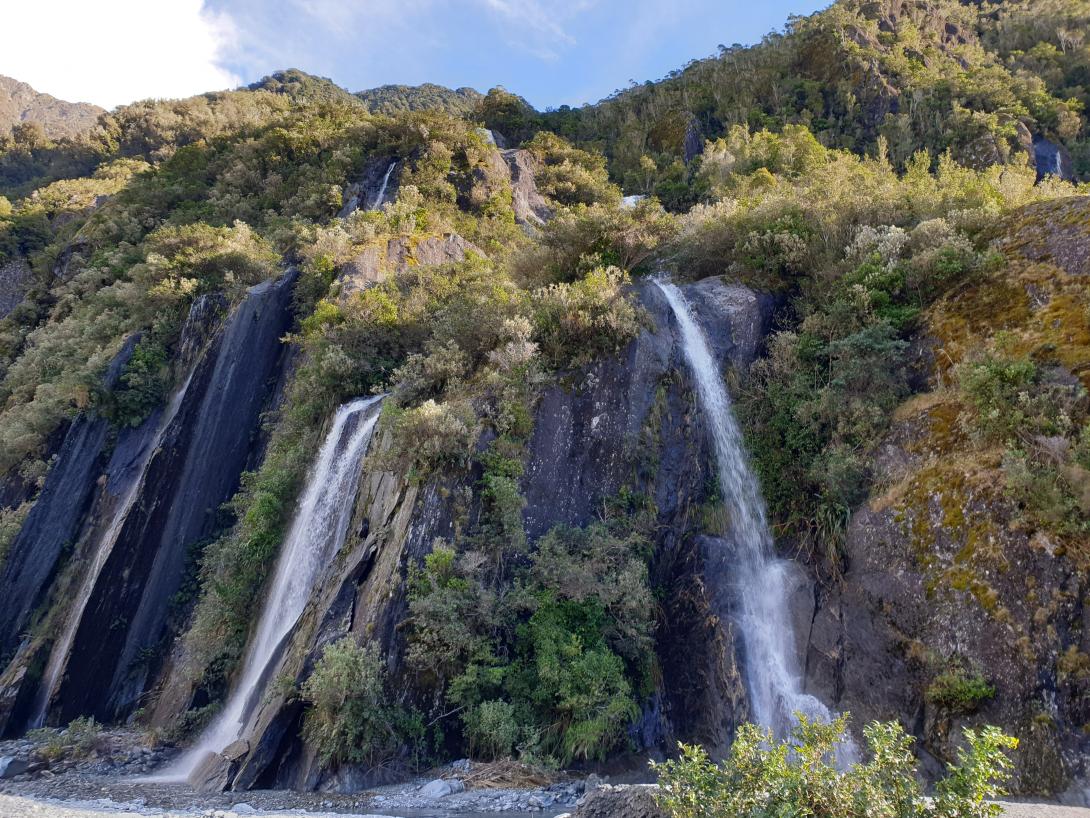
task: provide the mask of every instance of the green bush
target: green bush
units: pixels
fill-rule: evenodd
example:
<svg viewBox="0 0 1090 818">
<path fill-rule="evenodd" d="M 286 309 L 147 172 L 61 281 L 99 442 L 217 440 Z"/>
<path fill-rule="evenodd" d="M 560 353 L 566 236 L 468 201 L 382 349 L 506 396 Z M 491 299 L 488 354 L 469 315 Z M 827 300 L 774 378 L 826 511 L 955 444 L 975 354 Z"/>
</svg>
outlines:
<svg viewBox="0 0 1090 818">
<path fill-rule="evenodd" d="M 986 354 L 977 360 L 963 364 L 957 372 L 959 386 L 974 411 L 972 426 L 974 433 L 982 439 L 991 442 L 1006 442 L 1016 438 L 1039 410 L 1037 391 L 1034 387 L 1038 380 L 1037 366 L 1027 358 L 1013 358 Z"/>
<path fill-rule="evenodd" d="M 464 734 L 473 752 L 499 756 L 514 742 L 522 756 L 564 765 L 576 759 L 600 759 L 624 744 L 627 726 L 640 714 L 638 702 L 652 690 L 654 602 L 648 587 L 645 538 L 622 516 L 581 529 L 557 527 L 538 540 L 536 551 L 521 557 L 526 566 L 516 572 L 514 587 L 497 586 L 508 568 L 489 551 L 475 550 L 459 553 L 441 543 L 410 575 L 409 661 L 427 684 L 443 690 L 450 704 L 465 709 Z M 488 466 L 497 477 L 504 471 L 504 460 L 493 456 Z"/>
<path fill-rule="evenodd" d="M 643 326 L 644 313 L 627 292 L 629 281 L 628 275 L 615 267 L 594 269 L 583 278 L 570 284 L 560 283 L 536 290 L 533 294 L 535 339 L 545 360 L 554 367 L 561 368 L 582 365 L 600 355 L 618 351 L 629 341 L 637 336 Z"/>
<path fill-rule="evenodd" d="M 119 425 L 137 426 L 157 407 L 164 402 L 172 381 L 168 351 L 162 343 L 152 336 L 141 340 L 134 349 L 132 355 L 121 376 L 119 385 L 110 397 L 108 415 Z"/>
<path fill-rule="evenodd" d="M 984 677 L 976 673 L 971 673 L 960 667 L 954 667 L 938 675 L 927 688 L 926 697 L 929 702 L 952 713 L 961 714 L 974 712 L 980 705 L 994 697 L 996 690 Z"/>
<path fill-rule="evenodd" d="M 419 736 L 419 725 L 405 710 L 389 702 L 385 686 L 385 674 L 380 655 L 373 645 L 360 647 L 352 637 L 348 636 L 327 646 L 312 673 L 303 684 L 301 695 L 308 703 L 302 735 L 316 749 L 323 764 L 350 762 L 377 766 L 399 755 Z"/>
<path fill-rule="evenodd" d="M 659 804 L 670 818 L 779 818 L 783 816 L 826 816 L 838 818 L 995 818 L 1003 809 L 990 801 L 1000 794 L 1013 766 L 1006 753 L 1019 743 L 994 727 L 964 731 L 966 747 L 958 750 L 958 761 L 938 784 L 933 798 L 923 797 L 912 754 L 912 741 L 897 723 L 871 723 L 862 730 L 870 759 L 842 770 L 833 763 L 836 747 L 847 726 L 846 715 L 829 724 L 814 722 L 799 714 L 799 722 L 786 740 L 776 741 L 770 733 L 750 724 L 742 725 L 725 761 L 716 765 L 701 748 L 682 745 L 680 758 L 653 765 L 660 776 Z"/>
<path fill-rule="evenodd" d="M 473 757 L 488 760 L 494 760 L 511 756 L 521 731 L 515 717 L 515 707 L 506 701 L 485 701 L 469 710 L 464 719 L 469 752 Z"/>
</svg>

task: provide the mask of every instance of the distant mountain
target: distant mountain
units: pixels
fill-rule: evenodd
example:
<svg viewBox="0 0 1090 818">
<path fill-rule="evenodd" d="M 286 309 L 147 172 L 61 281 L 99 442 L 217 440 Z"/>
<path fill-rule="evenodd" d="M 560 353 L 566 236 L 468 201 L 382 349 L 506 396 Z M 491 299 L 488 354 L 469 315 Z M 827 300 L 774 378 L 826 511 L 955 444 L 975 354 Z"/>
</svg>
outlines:
<svg viewBox="0 0 1090 818">
<path fill-rule="evenodd" d="M 76 135 L 91 128 L 104 109 L 88 103 L 74 103 L 60 100 L 50 95 L 37 92 L 30 85 L 0 74 L 0 135 L 9 133 L 14 125 L 30 121 L 41 125 L 47 136 L 54 138 Z"/>
<path fill-rule="evenodd" d="M 385 85 L 372 89 L 360 91 L 355 94 L 372 113 L 391 114 L 408 111 L 425 110 L 440 110 L 456 116 L 465 116 L 473 112 L 483 95 L 474 89 L 466 87 L 454 89 L 430 83 L 426 83 L 418 86 L 396 85 Z"/>
<path fill-rule="evenodd" d="M 310 74 L 298 69 L 287 69 L 273 73 L 245 87 L 249 91 L 263 90 L 286 95 L 298 102 L 338 102 L 363 105 L 369 112 L 390 115 L 407 111 L 438 110 L 459 117 L 471 114 L 484 95 L 469 87 L 454 89 L 430 83 L 417 86 L 399 85 L 387 85 L 352 93 L 338 85 L 331 79 Z"/>
</svg>

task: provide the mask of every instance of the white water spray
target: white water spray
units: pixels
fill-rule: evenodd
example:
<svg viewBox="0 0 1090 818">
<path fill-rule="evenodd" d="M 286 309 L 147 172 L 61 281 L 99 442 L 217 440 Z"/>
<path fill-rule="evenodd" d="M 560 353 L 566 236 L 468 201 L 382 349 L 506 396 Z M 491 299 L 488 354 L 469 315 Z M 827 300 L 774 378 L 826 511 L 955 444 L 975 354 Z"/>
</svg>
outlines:
<svg viewBox="0 0 1090 818">
<path fill-rule="evenodd" d="M 736 543 L 736 583 L 740 608 L 740 626 L 746 654 L 746 675 L 754 719 L 780 739 L 788 734 L 795 723 L 794 714 L 799 711 L 811 719 L 831 721 L 831 712 L 816 698 L 803 692 L 792 628 L 788 616 L 784 578 L 785 563 L 775 557 L 758 483 L 750 469 L 742 436 L 733 415 L 727 391 L 706 340 L 678 286 L 665 281 L 655 281 L 671 307 L 680 328 L 684 353 L 695 383 L 716 456 L 720 489 L 730 522 L 729 534 Z M 851 761 L 852 747 L 844 746 L 844 761 Z"/>
<path fill-rule="evenodd" d="M 369 209 L 372 210 L 377 210 L 381 207 L 387 188 L 390 177 L 397 163 L 396 161 L 390 163 L 386 171 L 380 188 Z"/>
<path fill-rule="evenodd" d="M 145 473 L 157 446 L 160 437 L 173 421 L 182 404 L 192 378 L 192 371 L 184 383 L 175 393 L 160 420 L 153 442 L 148 445 L 142 455 L 138 473 L 132 480 L 116 509 L 109 526 L 95 545 L 92 561 L 83 576 L 78 589 L 75 602 L 66 620 L 60 637 L 53 645 L 34 703 L 33 714 L 28 724 L 31 729 L 44 726 L 50 703 L 62 679 L 72 647 L 86 608 L 101 573 L 112 551 L 122 527 L 143 486 Z"/>
<path fill-rule="evenodd" d="M 243 735 L 247 720 L 263 691 L 264 681 L 281 644 L 295 626 L 304 610 L 319 576 L 343 545 L 351 515 L 361 464 L 378 417 L 377 405 L 381 397 L 357 399 L 339 408 L 313 467 L 286 540 L 281 552 L 260 620 L 246 657 L 242 674 L 223 710 L 195 744 L 165 771 L 150 780 L 163 781 L 181 781 L 187 779 L 211 753 L 220 752 Z"/>
</svg>

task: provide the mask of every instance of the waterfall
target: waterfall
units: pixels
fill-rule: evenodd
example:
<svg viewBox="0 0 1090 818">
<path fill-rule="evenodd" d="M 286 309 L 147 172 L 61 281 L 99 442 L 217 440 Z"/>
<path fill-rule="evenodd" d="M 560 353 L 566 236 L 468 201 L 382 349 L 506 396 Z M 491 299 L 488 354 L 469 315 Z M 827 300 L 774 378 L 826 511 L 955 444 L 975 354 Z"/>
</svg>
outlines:
<svg viewBox="0 0 1090 818">
<path fill-rule="evenodd" d="M 136 472 L 114 512 L 108 527 L 95 544 L 91 563 L 82 576 L 74 604 L 67 616 L 60 637 L 52 647 L 43 677 L 37 692 L 28 728 L 36 728 L 44 726 L 51 700 L 55 694 L 66 666 L 69 655 L 88 603 L 124 523 L 144 485 L 144 476 L 163 432 L 170 427 L 183 402 L 193 375 L 192 370 L 185 382 L 176 392 L 156 425 L 155 433 L 140 455 Z"/>
<path fill-rule="evenodd" d="M 243 736 L 246 722 L 263 691 L 263 686 L 281 645 L 301 617 L 319 576 L 343 545 L 352 511 L 361 464 L 378 417 L 377 405 L 381 397 L 357 399 L 340 407 L 313 466 L 278 561 L 259 622 L 246 656 L 243 671 L 223 710 L 192 748 L 154 780 L 186 780 L 210 754 L 219 752 Z"/>
<path fill-rule="evenodd" d="M 739 624 L 744 645 L 746 679 L 754 720 L 781 738 L 790 732 L 797 711 L 815 720 L 830 721 L 831 713 L 818 699 L 803 692 L 792 628 L 788 615 L 783 562 L 775 557 L 759 485 L 750 468 L 741 432 L 733 415 L 728 394 L 706 340 L 678 286 L 665 281 L 655 281 L 671 307 L 680 328 L 684 354 L 692 375 L 716 455 L 720 490 L 730 523 L 730 535 L 736 544 L 735 584 L 739 606 Z"/>
<path fill-rule="evenodd" d="M 377 210 L 381 207 L 387 188 L 390 177 L 397 163 L 395 160 L 387 168 L 381 186 L 378 191 L 376 196 L 371 205 L 370 210 Z"/>
</svg>

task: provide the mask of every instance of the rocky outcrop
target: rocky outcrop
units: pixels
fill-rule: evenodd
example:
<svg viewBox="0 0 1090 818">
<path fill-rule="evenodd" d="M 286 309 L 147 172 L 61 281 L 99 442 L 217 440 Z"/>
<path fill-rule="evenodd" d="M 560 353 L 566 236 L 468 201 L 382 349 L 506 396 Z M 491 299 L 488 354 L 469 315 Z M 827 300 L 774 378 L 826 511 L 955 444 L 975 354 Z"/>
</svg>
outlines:
<svg viewBox="0 0 1090 818">
<path fill-rule="evenodd" d="M 658 807 L 654 797 L 659 788 L 654 785 L 631 785 L 613 786 L 605 785 L 591 791 L 580 801 L 577 808 L 572 814 L 572 818 L 630 818 L 666 818 L 666 813 Z"/>
<path fill-rule="evenodd" d="M 367 246 L 340 268 L 338 279 L 340 287 L 338 299 L 343 306 L 355 295 L 392 275 L 403 273 L 416 265 L 437 265 L 464 261 L 469 252 L 484 258 L 484 252 L 455 232 L 421 239 L 399 237 L 388 240 L 385 246 Z"/>
<path fill-rule="evenodd" d="M 32 276 L 32 271 L 27 261 L 23 257 L 19 256 L 0 263 L 0 318 L 6 317 L 21 303 L 25 295 Z"/>
<path fill-rule="evenodd" d="M 519 149 L 512 149 L 501 152 L 509 171 L 513 205 L 516 222 L 521 225 L 531 227 L 539 226 L 552 217 L 552 211 L 545 199 L 537 189 L 535 177 L 537 166 L 536 160 L 530 151 Z"/>
<path fill-rule="evenodd" d="M 1084 542 L 1076 536 L 1059 537 L 1021 510 L 1008 493 L 1002 446 L 988 447 L 970 437 L 964 419 L 970 416 L 957 391 L 939 387 L 951 378 L 944 368 L 987 346 L 989 337 L 1002 333 L 1038 359 L 1045 378 L 1068 385 L 1090 383 L 1085 348 L 1087 317 L 1081 299 L 1087 275 L 1090 198 L 1076 197 L 1029 206 L 1014 214 L 995 244 L 1007 263 L 989 279 L 952 293 L 927 314 L 928 341 L 937 351 L 929 392 L 914 396 L 897 410 L 892 427 L 875 455 L 872 468 L 878 483 L 869 502 L 855 513 L 845 535 L 846 569 L 841 580 L 825 586 L 810 607 L 798 611 L 801 620 L 814 610 L 806 648 L 807 688 L 837 708 L 850 712 L 857 727 L 873 719 L 898 720 L 917 736 L 925 772 L 934 777 L 954 757 L 962 728 L 994 723 L 1017 737 L 1015 792 L 1062 793 L 1074 777 L 1085 776 L 1090 742 L 1083 726 L 1090 722 L 1090 582 Z M 1086 481 L 1084 469 L 1070 467 L 1071 485 Z M 959 688 L 959 680 L 980 679 L 984 689 Z"/>
</svg>

